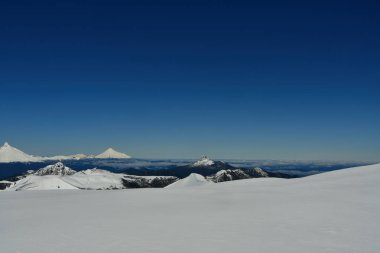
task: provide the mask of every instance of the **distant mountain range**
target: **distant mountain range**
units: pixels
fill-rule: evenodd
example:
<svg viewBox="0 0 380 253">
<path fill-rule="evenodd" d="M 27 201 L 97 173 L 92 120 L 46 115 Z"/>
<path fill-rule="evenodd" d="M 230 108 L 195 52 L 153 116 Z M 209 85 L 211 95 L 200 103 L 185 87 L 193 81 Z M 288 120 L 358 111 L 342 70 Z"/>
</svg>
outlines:
<svg viewBox="0 0 380 253">
<path fill-rule="evenodd" d="M 61 155 L 49 157 L 36 156 L 30 155 L 16 148 L 11 146 L 7 141 L 0 149 L 0 163 L 26 162 L 37 162 L 53 160 L 53 161 L 66 160 L 95 159 L 93 158 L 104 159 L 127 159 L 132 157 L 124 153 L 119 152 L 111 148 L 109 148 L 102 153 L 98 155 L 87 155 L 83 154 L 69 155 Z"/>
<path fill-rule="evenodd" d="M 243 179 L 267 177 L 272 177 L 291 178 L 292 176 L 285 174 L 275 174 L 259 168 L 246 169 L 236 168 L 224 162 L 211 160 L 207 156 L 203 156 L 199 161 L 183 166 L 178 166 L 170 169 L 160 170 L 149 170 L 149 175 L 140 175 L 143 173 L 147 174 L 147 170 L 133 170 L 132 173 L 115 173 L 101 169 L 88 169 L 80 171 L 76 171 L 66 166 L 61 162 L 56 163 L 36 170 L 28 170 L 27 172 L 0 182 L 0 189 L 15 190 L 40 190 L 63 189 L 80 189 L 95 190 L 135 188 L 150 188 L 165 187 L 175 183 L 172 187 L 179 187 L 182 185 L 197 185 L 205 183 L 216 183 Z"/>
<path fill-rule="evenodd" d="M 128 175 L 120 173 L 114 173 L 104 170 L 94 168 L 81 171 L 78 172 L 66 166 L 63 163 L 59 162 L 58 163 L 44 167 L 36 171 L 31 170 L 24 174 L 6 180 L 0 181 L 0 189 L 15 190 L 15 191 L 26 190 L 43 190 L 66 189 L 105 190 L 115 189 L 136 188 L 151 188 L 164 187 L 178 180 L 176 177 L 154 176 L 149 177 Z"/>
<path fill-rule="evenodd" d="M 229 174 L 232 180 L 247 178 L 262 177 L 294 178 L 299 176 L 290 174 L 277 172 L 265 171 L 260 168 L 243 168 L 235 167 L 226 162 L 210 160 L 207 156 L 204 156 L 199 160 L 190 164 L 176 166 L 165 169 L 154 169 L 156 170 L 142 168 L 136 169 L 134 168 L 124 169 L 123 172 L 128 174 L 143 175 L 147 176 L 152 175 L 171 176 L 175 176 L 179 178 L 183 178 L 188 176 L 193 173 L 199 174 L 203 176 L 210 176 L 222 171 Z M 240 176 L 242 178 L 239 178 L 238 174 L 245 174 Z"/>
</svg>

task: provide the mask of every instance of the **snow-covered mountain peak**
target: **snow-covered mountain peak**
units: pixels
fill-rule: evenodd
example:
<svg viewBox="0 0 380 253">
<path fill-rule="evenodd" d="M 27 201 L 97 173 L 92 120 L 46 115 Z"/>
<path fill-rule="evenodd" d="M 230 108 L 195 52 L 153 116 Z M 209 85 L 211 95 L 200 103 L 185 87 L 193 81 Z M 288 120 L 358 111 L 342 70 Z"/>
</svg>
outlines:
<svg viewBox="0 0 380 253">
<path fill-rule="evenodd" d="M 8 142 L 5 142 L 1 148 L 0 146 L 0 149 L 4 149 L 13 148 Z"/>
<path fill-rule="evenodd" d="M 193 164 L 194 167 L 205 166 L 210 166 L 214 164 L 215 162 L 207 157 L 208 156 L 204 155 L 201 158 L 201 159 L 194 163 Z"/>
<path fill-rule="evenodd" d="M 205 178 L 205 177 L 199 174 L 195 173 L 191 173 L 188 177 L 182 179 L 171 184 L 164 188 L 173 188 L 190 187 L 199 186 L 207 184 L 214 183 L 209 181 Z"/>
<path fill-rule="evenodd" d="M 62 162 L 58 162 L 58 163 L 51 165 L 49 165 L 44 168 L 38 170 L 33 174 L 38 176 L 53 175 L 57 175 L 61 176 L 68 175 L 72 175 L 76 173 L 76 171 L 71 169 L 71 168 L 65 166 Z"/>
<path fill-rule="evenodd" d="M 258 167 L 254 168 L 253 171 L 257 173 L 259 175 L 263 177 L 268 177 L 268 173 L 262 169 Z"/>
<path fill-rule="evenodd" d="M 94 157 L 97 158 L 101 158 L 105 159 L 109 158 L 120 159 L 127 158 L 131 158 L 130 156 L 124 153 L 119 152 L 113 149 L 113 148 L 109 148 L 102 153 Z"/>
<path fill-rule="evenodd" d="M 29 155 L 18 149 L 13 147 L 7 142 L 6 141 L 2 147 L 0 147 L 0 162 L 6 162 L 4 163 L 13 162 L 29 162 L 41 160 L 39 158 Z"/>
<path fill-rule="evenodd" d="M 24 162 L 30 162 L 49 161 L 70 160 L 91 159 L 95 158 L 110 159 L 122 159 L 131 158 L 131 156 L 121 152 L 119 152 L 112 148 L 111 147 L 107 149 L 102 153 L 98 155 L 87 155 L 83 154 L 69 155 L 59 155 L 47 157 L 35 156 L 27 154 L 20 150 L 11 146 L 7 141 L 0 148 L 0 163 Z"/>
</svg>

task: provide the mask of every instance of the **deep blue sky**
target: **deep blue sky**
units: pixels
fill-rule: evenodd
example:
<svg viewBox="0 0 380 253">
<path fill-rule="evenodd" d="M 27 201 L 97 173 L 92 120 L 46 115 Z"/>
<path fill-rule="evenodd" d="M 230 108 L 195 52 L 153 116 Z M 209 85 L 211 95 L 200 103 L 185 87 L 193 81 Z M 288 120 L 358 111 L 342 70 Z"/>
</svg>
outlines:
<svg viewBox="0 0 380 253">
<path fill-rule="evenodd" d="M 29 153 L 42 155 L 80 153 L 99 153 L 109 145 L 137 157 L 160 158 L 195 158 L 204 153 L 217 158 L 271 159 L 380 160 L 380 1 L 373 0 L 355 1 L 179 1 L 12 1 L 0 1 L 0 142 L 7 141 Z"/>
</svg>

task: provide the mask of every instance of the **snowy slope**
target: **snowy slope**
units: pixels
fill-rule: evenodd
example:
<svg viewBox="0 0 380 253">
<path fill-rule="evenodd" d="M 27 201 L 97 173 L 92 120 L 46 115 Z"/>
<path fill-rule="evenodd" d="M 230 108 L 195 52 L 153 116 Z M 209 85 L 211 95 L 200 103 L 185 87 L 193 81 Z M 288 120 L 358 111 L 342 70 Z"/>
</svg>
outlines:
<svg viewBox="0 0 380 253">
<path fill-rule="evenodd" d="M 97 158 L 101 158 L 106 159 L 110 158 L 117 159 L 132 158 L 128 155 L 114 150 L 115 149 L 109 148 L 102 153 L 94 157 Z"/>
<path fill-rule="evenodd" d="M 105 171 L 101 173 L 94 173 L 88 174 L 80 172 L 76 172 L 75 174 L 71 173 L 64 175 L 53 172 L 49 175 L 44 174 L 42 175 L 35 175 L 37 174 L 30 175 L 18 181 L 6 190 L 11 191 L 38 190 L 51 190 L 74 189 L 120 189 L 124 188 L 122 182 L 123 174 L 110 173 L 110 172 Z"/>
<path fill-rule="evenodd" d="M 207 180 L 206 179 L 206 178 L 199 174 L 193 173 L 187 177 L 177 181 L 165 187 L 166 188 L 176 188 L 191 187 L 205 185 L 213 183 Z"/>
<path fill-rule="evenodd" d="M 4 163 L 15 162 L 34 162 L 39 161 L 42 159 L 41 158 L 30 155 L 29 155 L 18 149 L 13 147 L 6 142 L 1 148 L 0 146 L 0 162 Z"/>
<path fill-rule="evenodd" d="M 4 208 L 0 208 L 0 245 L 3 252 L 14 253 L 18 252 L 39 253 L 62 252 L 68 253 L 85 252 L 97 253 L 106 252 L 112 253 L 121 252 L 189 253 L 196 252 L 208 253 L 241 252 L 278 253 L 378 253 L 380 248 L 380 164 L 337 171 L 304 178 L 287 180 L 268 178 L 248 179 L 215 184 L 209 184 L 202 187 L 189 187 L 166 189 L 148 189 L 109 191 L 50 191 L 0 192 L 0 203 Z"/>
<path fill-rule="evenodd" d="M 70 184 L 65 182 L 60 176 L 52 175 L 42 176 L 30 175 L 16 182 L 11 188 L 11 189 L 16 191 L 35 190 L 54 190 L 59 189 L 61 190 L 66 189 L 78 189 L 78 188 Z"/>
<path fill-rule="evenodd" d="M 87 170 L 78 172 L 73 175 L 64 177 L 63 180 L 68 183 L 76 187 L 83 189 L 120 189 L 124 188 L 122 182 L 123 174 L 112 173 L 108 171 L 97 169 L 93 169 L 91 170 Z"/>
</svg>

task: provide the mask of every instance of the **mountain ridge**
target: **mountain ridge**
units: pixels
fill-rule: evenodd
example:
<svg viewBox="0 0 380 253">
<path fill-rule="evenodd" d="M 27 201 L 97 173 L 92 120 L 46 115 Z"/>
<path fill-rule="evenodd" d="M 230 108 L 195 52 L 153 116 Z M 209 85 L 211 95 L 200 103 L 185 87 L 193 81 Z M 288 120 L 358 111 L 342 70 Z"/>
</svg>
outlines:
<svg viewBox="0 0 380 253">
<path fill-rule="evenodd" d="M 87 155 L 83 154 L 67 155 L 58 155 L 47 157 L 49 156 L 38 156 L 30 155 L 12 146 L 6 141 L 0 149 L 0 163 L 5 163 L 28 162 L 36 162 L 51 161 L 70 160 L 93 159 L 97 158 L 98 159 L 128 159 L 132 157 L 121 152 L 114 150 L 116 149 L 110 148 L 106 149 L 105 151 L 97 155 Z"/>
</svg>

